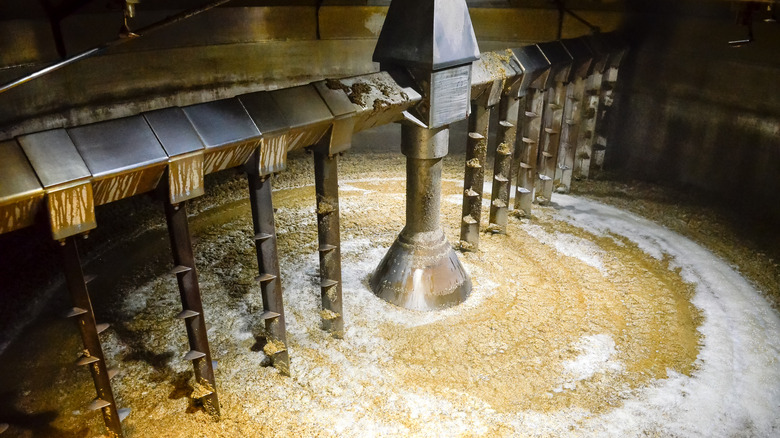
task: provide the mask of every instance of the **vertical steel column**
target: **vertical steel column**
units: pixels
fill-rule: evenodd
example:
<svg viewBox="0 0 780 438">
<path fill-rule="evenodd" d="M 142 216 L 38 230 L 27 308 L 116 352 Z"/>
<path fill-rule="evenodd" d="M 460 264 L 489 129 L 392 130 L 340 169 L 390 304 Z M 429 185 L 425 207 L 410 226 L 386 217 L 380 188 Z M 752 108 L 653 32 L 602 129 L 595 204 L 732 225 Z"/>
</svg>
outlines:
<svg viewBox="0 0 780 438">
<path fill-rule="evenodd" d="M 90 410 L 100 409 L 110 437 L 122 437 L 121 420 L 111 387 L 110 378 L 113 373 L 109 373 L 102 348 L 86 282 L 82 270 L 75 237 L 71 236 L 62 241 L 61 252 L 61 260 L 68 289 L 71 295 L 74 306 L 67 315 L 75 318 L 83 341 L 84 349 L 84 355 L 77 361 L 77 365 L 88 365 L 91 372 L 97 394 L 97 398 L 88 406 Z"/>
<path fill-rule="evenodd" d="M 465 167 L 464 190 L 460 239 L 460 246 L 463 251 L 477 251 L 479 244 L 479 232 L 481 217 L 484 175 L 487 153 L 487 146 L 489 131 L 489 124 L 491 109 L 474 102 L 471 103 L 471 113 L 468 119 L 468 136 Z"/>
<path fill-rule="evenodd" d="M 564 103 L 565 89 L 562 83 L 558 83 L 547 90 L 545 98 L 545 106 L 543 118 L 544 126 L 542 134 L 542 142 L 539 153 L 538 160 L 538 170 L 539 178 L 536 189 L 536 199 L 538 203 L 544 205 L 550 202 L 553 186 L 553 181 L 557 159 L 557 155 L 560 143 L 560 134 Z"/>
<path fill-rule="evenodd" d="M 260 319 L 265 321 L 265 327 L 268 338 L 264 351 L 271 359 L 274 366 L 284 375 L 290 375 L 283 302 L 273 210 L 271 183 L 270 177 L 247 173 L 249 184 L 250 198 L 259 274 L 257 280 L 261 286 L 261 291 L 264 309 Z"/>
<path fill-rule="evenodd" d="M 607 136 L 610 120 L 609 116 L 614 97 L 613 95 L 615 86 L 617 82 L 618 69 L 615 67 L 611 67 L 604 73 L 603 81 L 600 92 L 599 106 L 597 114 L 596 127 L 596 143 L 593 147 L 593 154 L 591 164 L 591 170 L 601 171 L 603 167 L 605 152 L 607 145 Z"/>
<path fill-rule="evenodd" d="M 338 183 L 338 154 L 329 155 L 329 136 L 325 136 L 324 143 L 313 148 L 317 215 L 320 268 L 320 280 L 322 309 L 321 314 L 323 328 L 337 338 L 342 338 L 344 332 L 341 272 L 340 234 Z"/>
<path fill-rule="evenodd" d="M 541 116 L 543 100 L 542 93 L 530 88 L 521 100 L 522 113 L 518 114 L 518 125 L 519 139 L 517 143 L 513 160 L 513 166 L 516 177 L 516 189 L 514 207 L 515 213 L 522 216 L 530 217 L 533 198 L 535 165 L 540 135 Z"/>
<path fill-rule="evenodd" d="M 595 71 L 587 78 L 584 92 L 585 98 L 582 114 L 581 126 L 574 164 L 573 176 L 575 179 L 588 178 L 589 174 L 591 160 L 593 155 L 593 148 L 596 136 L 595 134 L 597 126 L 597 113 L 599 108 L 602 80 L 602 73 Z"/>
<path fill-rule="evenodd" d="M 490 210 L 490 221 L 489 230 L 494 233 L 505 234 L 506 230 L 510 197 L 512 157 L 514 153 L 516 138 L 516 127 L 519 102 L 519 98 L 504 94 L 499 104 L 499 123 L 496 152 L 494 159 L 494 171 Z"/>
<path fill-rule="evenodd" d="M 371 289 L 379 297 L 399 306 L 414 310 L 434 310 L 456 305 L 464 301 L 471 291 L 471 280 L 448 241 L 440 224 L 442 158 L 446 156 L 449 139 L 449 127 L 429 129 L 403 124 L 401 150 L 407 158 L 406 169 L 407 180 L 406 189 L 406 225 L 381 261 L 369 280 Z"/>
<path fill-rule="evenodd" d="M 577 78 L 566 86 L 566 97 L 557 166 L 554 181 L 554 187 L 557 192 L 562 193 L 568 193 L 571 187 L 572 171 L 574 164 L 580 125 L 582 101 L 584 97 L 584 82 L 582 78 Z"/>
<path fill-rule="evenodd" d="M 176 275 L 183 309 L 176 318 L 182 319 L 185 324 L 190 350 L 184 358 L 192 361 L 196 386 L 195 397 L 201 402 L 208 413 L 215 418 L 220 417 L 220 407 L 217 395 L 213 367 L 207 335 L 207 331 L 190 235 L 186 210 L 186 201 L 174 206 L 166 195 L 164 203 L 167 224 L 173 257 L 175 266 L 172 271 Z"/>
</svg>

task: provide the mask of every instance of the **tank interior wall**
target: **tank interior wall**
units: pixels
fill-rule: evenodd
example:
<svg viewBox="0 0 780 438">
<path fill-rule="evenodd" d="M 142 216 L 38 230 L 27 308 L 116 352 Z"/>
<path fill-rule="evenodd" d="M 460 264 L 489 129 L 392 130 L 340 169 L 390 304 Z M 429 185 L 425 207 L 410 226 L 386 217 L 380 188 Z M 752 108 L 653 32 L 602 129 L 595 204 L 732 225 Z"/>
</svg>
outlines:
<svg viewBox="0 0 780 438">
<path fill-rule="evenodd" d="M 727 41 L 747 38 L 747 28 L 736 23 L 736 10 L 729 3 L 692 1 L 680 2 L 636 2 L 631 2 L 626 27 L 626 35 L 632 47 L 620 69 L 619 92 L 615 107 L 606 159 L 606 168 L 641 179 L 697 189 L 745 213 L 755 213 L 767 219 L 780 220 L 780 55 L 780 23 L 764 23 L 766 4 L 761 5 L 754 18 L 754 42 L 741 47 L 729 47 Z"/>
<path fill-rule="evenodd" d="M 157 108 L 215 100 L 253 91 L 288 87 L 328 77 L 343 77 L 376 71 L 378 67 L 371 59 L 389 2 L 300 0 L 287 2 L 235 1 L 152 34 L 113 48 L 103 55 L 83 60 L 4 93 L 0 97 L 0 140 L 24 133 L 121 117 Z M 482 52 L 556 39 L 558 11 L 546 1 L 522 0 L 509 2 L 469 1 L 472 18 Z M 50 25 L 37 2 L 12 2 L 0 4 L 0 82 L 5 83 L 31 72 L 59 59 Z M 65 49 L 70 56 L 116 38 L 121 24 L 121 10 L 106 10 L 104 2 L 91 2 L 63 20 L 61 24 Z M 622 19 L 623 2 L 596 3 L 586 0 L 576 0 L 567 5 L 606 31 L 617 29 Z M 140 3 L 131 27 L 136 29 L 184 9 L 206 3 L 202 1 L 165 1 Z M 587 34 L 588 28 L 567 15 L 563 28 L 564 38 Z"/>
</svg>

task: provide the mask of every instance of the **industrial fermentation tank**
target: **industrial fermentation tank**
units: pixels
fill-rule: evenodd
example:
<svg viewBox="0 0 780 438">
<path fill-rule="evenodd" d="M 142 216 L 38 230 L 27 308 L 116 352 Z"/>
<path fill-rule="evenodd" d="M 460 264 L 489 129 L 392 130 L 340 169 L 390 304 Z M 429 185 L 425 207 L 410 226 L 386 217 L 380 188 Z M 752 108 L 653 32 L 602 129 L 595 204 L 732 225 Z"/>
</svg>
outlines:
<svg viewBox="0 0 780 438">
<path fill-rule="evenodd" d="M 773 2 L 657 2 L 405 1 L 61 1 L 0 4 L 0 390 L 0 435 L 5 436 L 703 436 L 775 436 L 778 423 L 780 258 L 777 71 L 778 34 Z"/>
</svg>

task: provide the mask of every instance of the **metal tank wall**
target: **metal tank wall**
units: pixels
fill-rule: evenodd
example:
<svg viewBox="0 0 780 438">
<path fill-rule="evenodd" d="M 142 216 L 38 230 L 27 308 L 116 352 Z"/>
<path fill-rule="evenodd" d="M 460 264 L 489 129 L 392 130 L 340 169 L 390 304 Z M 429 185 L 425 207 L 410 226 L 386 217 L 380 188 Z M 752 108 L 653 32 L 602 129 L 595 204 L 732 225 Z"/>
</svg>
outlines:
<svg viewBox="0 0 780 438">
<path fill-rule="evenodd" d="M 230 97 L 247 92 L 288 87 L 328 77 L 343 77 L 377 71 L 379 66 L 370 60 L 387 10 L 388 1 L 235 1 L 149 35 L 112 48 L 102 55 L 84 60 L 0 94 L 0 139 L 58 127 L 69 127 L 175 105 L 181 106 Z M 32 72 L 60 59 L 50 25 L 38 2 L 12 1 L 0 4 L 0 82 L 5 83 Z M 546 1 L 475 1 L 468 2 L 481 51 L 488 51 L 555 39 L 558 25 L 558 11 Z M 61 21 L 64 48 L 68 57 L 116 38 L 123 19 L 121 9 L 109 9 L 106 2 L 88 2 Z M 567 6 L 606 32 L 617 29 L 622 19 L 623 2 L 595 2 L 582 0 L 567 2 Z M 130 23 L 132 29 L 138 29 L 179 11 L 205 4 L 205 0 L 170 0 L 139 3 L 136 17 Z M 563 37 L 575 37 L 588 33 L 587 27 L 567 14 L 563 23 Z"/>
<path fill-rule="evenodd" d="M 703 191 L 741 214 L 756 214 L 759 220 L 780 220 L 780 58 L 780 23 L 763 21 L 771 16 L 766 11 L 767 3 L 759 4 L 753 15 L 754 42 L 738 47 L 729 46 L 728 41 L 746 39 L 748 28 L 737 23 L 736 16 L 739 9 L 724 2 L 654 2 L 650 5 L 638 1 L 629 3 L 630 11 L 625 33 L 632 47 L 621 67 L 620 90 L 611 127 L 612 135 L 606 157 L 606 168 L 637 178 Z"/>
</svg>

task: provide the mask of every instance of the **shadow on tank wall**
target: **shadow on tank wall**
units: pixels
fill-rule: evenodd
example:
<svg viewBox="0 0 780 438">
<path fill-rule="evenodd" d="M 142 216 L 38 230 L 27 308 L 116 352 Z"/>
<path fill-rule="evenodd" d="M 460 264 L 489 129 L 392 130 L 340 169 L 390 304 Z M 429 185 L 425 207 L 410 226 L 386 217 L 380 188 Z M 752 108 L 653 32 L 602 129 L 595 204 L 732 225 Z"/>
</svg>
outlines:
<svg viewBox="0 0 780 438">
<path fill-rule="evenodd" d="M 737 23 L 738 8 L 724 2 L 649 2 L 630 1 L 626 33 L 632 48 L 622 68 L 611 134 L 610 149 L 606 155 L 607 167 L 623 175 L 704 192 L 744 214 L 754 215 L 765 221 L 780 221 L 780 94 L 778 83 L 780 72 L 780 23 L 763 21 L 770 16 L 763 4 L 753 13 L 754 42 L 738 47 L 729 46 L 728 41 L 746 39 L 748 28 Z"/>
</svg>

